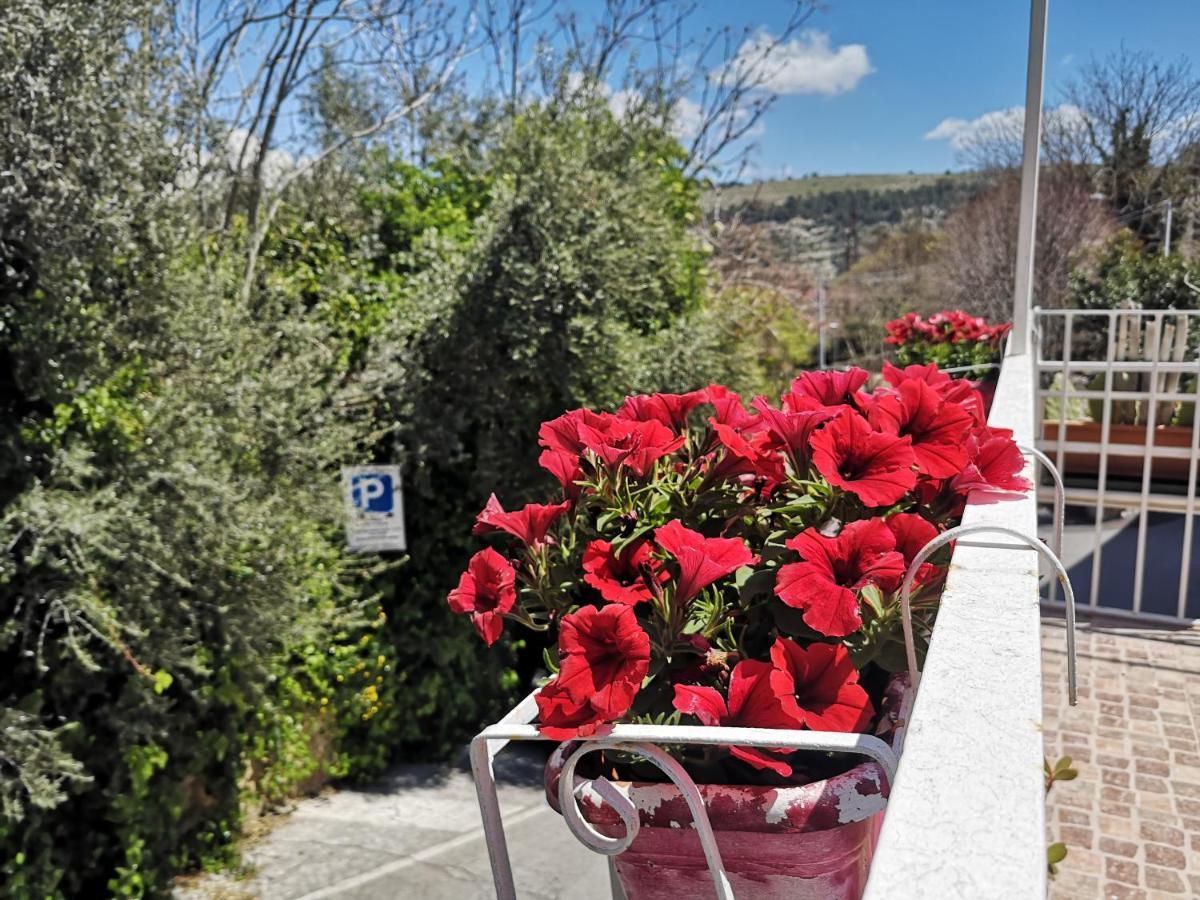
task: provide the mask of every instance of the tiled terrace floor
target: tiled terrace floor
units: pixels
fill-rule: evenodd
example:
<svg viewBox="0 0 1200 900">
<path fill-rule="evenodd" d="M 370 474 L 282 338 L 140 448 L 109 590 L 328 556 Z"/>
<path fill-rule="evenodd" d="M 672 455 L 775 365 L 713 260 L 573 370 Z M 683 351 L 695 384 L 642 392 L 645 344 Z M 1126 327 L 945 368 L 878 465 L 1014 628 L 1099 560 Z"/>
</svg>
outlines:
<svg viewBox="0 0 1200 900">
<path fill-rule="evenodd" d="M 1067 703 L 1065 638 L 1061 622 L 1047 621 L 1043 626 L 1046 755 L 1052 760 L 1064 754 L 1074 758 L 1079 779 L 1055 784 L 1048 800 L 1047 822 L 1050 839 L 1066 842 L 1070 852 L 1049 892 L 1052 899 L 1200 897 L 1200 630 L 1132 630 L 1126 627 L 1081 626 L 1078 637 L 1079 703 L 1074 709 Z"/>
</svg>

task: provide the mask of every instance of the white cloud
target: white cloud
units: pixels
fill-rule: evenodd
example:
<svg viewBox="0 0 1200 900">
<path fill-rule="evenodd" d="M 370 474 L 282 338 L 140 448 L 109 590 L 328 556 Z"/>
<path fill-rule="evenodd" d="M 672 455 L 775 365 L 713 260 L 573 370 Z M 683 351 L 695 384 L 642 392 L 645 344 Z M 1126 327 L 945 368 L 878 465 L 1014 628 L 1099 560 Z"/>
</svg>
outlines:
<svg viewBox="0 0 1200 900">
<path fill-rule="evenodd" d="M 970 120 L 956 117 L 947 117 L 923 136 L 926 141 L 946 141 L 956 151 L 962 151 L 983 145 L 998 146 L 1004 144 L 1019 144 L 1023 141 L 1024 118 L 1024 106 L 1015 106 L 1004 109 L 990 111 Z M 1081 126 L 1084 114 L 1079 108 L 1070 104 L 1065 104 L 1045 111 L 1044 128 L 1071 132 Z"/>
<path fill-rule="evenodd" d="M 947 141 L 953 149 L 960 151 L 975 145 L 984 140 L 1021 140 L 1024 120 L 1024 107 L 1015 106 L 1006 109 L 991 111 L 971 120 L 953 117 L 946 118 L 923 136 L 926 141 Z"/>
<path fill-rule="evenodd" d="M 819 94 L 830 96 L 852 91 L 865 76 L 875 71 L 870 62 L 866 47 L 861 44 L 848 44 L 832 47 L 828 33 L 810 30 L 785 43 L 779 43 L 767 32 L 761 32 L 743 43 L 730 65 L 735 72 L 752 73 L 761 78 L 763 87 L 775 93 L 788 95 Z"/>
</svg>

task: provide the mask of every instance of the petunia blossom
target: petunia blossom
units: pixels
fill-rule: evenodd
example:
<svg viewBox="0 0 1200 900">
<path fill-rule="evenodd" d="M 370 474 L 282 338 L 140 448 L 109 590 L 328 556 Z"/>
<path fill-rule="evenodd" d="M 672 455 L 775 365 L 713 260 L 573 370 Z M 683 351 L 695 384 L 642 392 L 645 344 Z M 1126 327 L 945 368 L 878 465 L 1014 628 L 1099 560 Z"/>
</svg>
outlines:
<svg viewBox="0 0 1200 900">
<path fill-rule="evenodd" d="M 759 416 L 746 410 L 742 404 L 740 395 L 720 384 L 712 384 L 703 390 L 704 401 L 714 408 L 716 422 L 743 433 L 760 429 L 763 423 Z"/>
<path fill-rule="evenodd" d="M 897 551 L 903 556 L 906 571 L 921 550 L 940 533 L 937 527 L 921 515 L 913 513 L 895 513 L 884 521 L 895 537 Z M 926 561 L 920 568 L 915 579 L 915 584 L 926 584 L 936 579 L 939 568 Z"/>
<path fill-rule="evenodd" d="M 975 383 L 967 379 L 955 379 L 939 369 L 936 364 L 912 364 L 901 369 L 885 361 L 882 372 L 884 380 L 896 388 L 907 381 L 922 381 L 932 388 L 948 403 L 956 404 L 971 416 L 976 425 L 986 424 L 986 413 L 983 399 L 978 391 Z"/>
<path fill-rule="evenodd" d="M 759 412 L 766 424 L 766 429 L 777 447 L 787 454 L 792 463 L 795 474 L 802 478 L 807 475 L 810 459 L 810 443 L 812 436 L 818 428 L 837 414 L 835 410 L 825 406 L 820 401 L 807 397 L 794 397 L 790 409 L 782 410 L 772 407 L 764 397 L 758 396 L 751 403 Z"/>
<path fill-rule="evenodd" d="M 826 537 L 814 528 L 809 528 L 787 541 L 785 546 L 801 555 L 801 561 L 781 566 L 776 580 L 775 593 L 786 605 L 801 610 L 804 623 L 821 635 L 840 637 L 853 633 L 862 626 L 859 604 L 859 590 L 874 584 L 887 593 L 897 588 L 904 574 L 904 559 L 895 549 L 895 538 L 882 519 L 875 518 L 848 523 L 836 537 Z"/>
<path fill-rule="evenodd" d="M 600 608 L 585 606 L 562 618 L 559 636 L 560 669 L 556 682 L 574 703 L 588 703 L 596 714 L 607 720 L 617 719 L 628 711 L 648 671 L 650 654 L 650 641 L 630 606 L 611 604 Z"/>
<path fill-rule="evenodd" d="M 709 419 L 717 440 L 720 456 L 708 476 L 714 481 L 724 481 L 745 476 L 751 479 L 765 481 L 768 488 L 785 480 L 786 476 L 783 460 L 773 446 L 771 437 L 763 430 L 754 433 L 740 432 L 732 426 L 723 424 L 714 419 Z"/>
<path fill-rule="evenodd" d="M 704 725 L 712 727 L 719 725 L 756 728 L 797 729 L 804 725 L 793 698 L 780 693 L 778 681 L 772 678 L 775 669 L 770 663 L 754 660 L 743 660 L 735 666 L 730 676 L 727 701 L 715 688 L 699 685 L 675 684 L 673 704 L 676 710 L 695 717 Z M 758 769 L 768 769 L 782 776 L 791 775 L 791 766 L 776 755 L 788 751 L 734 746 L 730 748 L 731 754 Z"/>
<path fill-rule="evenodd" d="M 549 527 L 572 506 L 569 501 L 551 505 L 539 504 L 528 504 L 520 510 L 506 512 L 493 492 L 484 508 L 477 516 L 473 534 L 480 535 L 501 531 L 516 537 L 529 547 L 536 547 L 545 542 Z"/>
<path fill-rule="evenodd" d="M 1030 483 L 1020 474 L 1025 466 L 1025 460 L 1019 448 L 1013 440 L 1011 430 L 982 426 L 971 433 L 966 442 L 968 462 L 962 471 L 951 482 L 952 488 L 957 492 L 964 495 L 974 491 L 1024 492 L 1030 490 Z"/>
<path fill-rule="evenodd" d="M 811 438 L 813 464 L 830 484 L 854 494 L 868 507 L 888 506 L 898 501 L 916 485 L 915 459 L 910 438 L 874 431 L 863 417 L 847 409 L 827 424 Z"/>
<path fill-rule="evenodd" d="M 677 434 L 657 421 L 631 421 L 606 413 L 594 424 L 581 423 L 577 432 L 584 447 L 611 471 L 623 465 L 639 477 L 645 477 L 651 470 L 657 460 L 678 450 L 685 443 L 685 437 Z"/>
<path fill-rule="evenodd" d="M 974 423 L 972 416 L 959 404 L 948 402 L 925 381 L 911 379 L 903 381 L 895 390 L 875 395 L 870 402 L 867 412 L 869 422 L 877 430 L 890 434 L 910 437 L 918 473 L 933 478 L 952 477 L 960 472 L 967 461 L 964 440 Z"/>
<path fill-rule="evenodd" d="M 538 432 L 538 442 L 543 448 L 571 453 L 577 456 L 583 452 L 584 445 L 579 435 L 579 428 L 584 425 L 595 427 L 602 421 L 602 415 L 586 409 L 576 409 L 567 412 L 554 419 L 542 423 Z"/>
<path fill-rule="evenodd" d="M 856 395 L 867 381 L 870 374 L 859 367 L 851 367 L 844 370 L 819 370 L 803 372 L 793 380 L 789 394 L 784 396 L 784 405 L 790 407 L 794 398 L 811 398 L 830 408 L 853 403 Z"/>
<path fill-rule="evenodd" d="M 593 540 L 586 547 L 583 558 L 584 582 L 597 590 L 605 601 L 632 606 L 649 599 L 654 595 L 650 583 L 670 577 L 652 555 L 652 545 L 648 540 L 640 539 L 626 546 L 618 553 L 614 551 L 611 543 L 603 540 Z"/>
<path fill-rule="evenodd" d="M 692 409 L 705 401 L 705 391 L 700 390 L 681 394 L 661 393 L 628 396 L 617 412 L 618 417 L 636 421 L 656 421 L 676 432 L 680 432 L 686 429 L 688 416 Z"/>
<path fill-rule="evenodd" d="M 513 609 L 516 602 L 515 571 L 511 563 L 494 549 L 484 548 L 472 557 L 456 588 L 450 591 L 447 599 L 452 611 L 461 614 L 469 614 L 473 625 L 489 647 L 499 639 L 503 629 L 503 615 Z"/>
<path fill-rule="evenodd" d="M 563 450 L 557 450 L 545 449 L 540 455 L 538 461 L 539 465 L 554 475 L 561 485 L 565 496 L 570 500 L 574 500 L 579 497 L 581 490 L 580 482 L 584 477 L 579 461 L 578 454 Z"/>
<path fill-rule="evenodd" d="M 874 716 L 874 708 L 866 692 L 859 683 L 859 673 L 843 644 L 815 643 L 806 648 L 787 638 L 781 637 L 776 639 L 770 653 L 773 666 L 788 677 L 778 681 L 779 688 L 786 690 L 789 686 L 793 694 L 789 699 L 796 704 L 797 711 L 807 727 L 813 730 L 843 732 L 862 732 Z"/>
<path fill-rule="evenodd" d="M 538 727 L 540 732 L 548 738 L 561 741 L 594 735 L 606 725 L 606 719 L 587 702 L 576 702 L 560 685 L 557 678 L 543 686 L 535 697 L 539 713 Z"/>
<path fill-rule="evenodd" d="M 684 526 L 677 520 L 673 520 L 655 530 L 655 543 L 674 557 L 679 565 L 680 575 L 676 587 L 675 599 L 679 603 L 685 603 L 712 583 L 744 566 L 752 565 L 758 560 L 740 538 L 709 538 Z"/>
</svg>

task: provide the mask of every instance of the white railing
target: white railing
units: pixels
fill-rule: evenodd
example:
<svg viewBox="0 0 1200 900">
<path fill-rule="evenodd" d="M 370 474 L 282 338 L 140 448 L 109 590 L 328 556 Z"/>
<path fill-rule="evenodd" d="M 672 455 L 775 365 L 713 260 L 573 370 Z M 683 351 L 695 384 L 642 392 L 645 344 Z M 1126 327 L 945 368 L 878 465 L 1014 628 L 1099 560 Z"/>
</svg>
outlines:
<svg viewBox="0 0 1200 900">
<path fill-rule="evenodd" d="M 1038 447 L 1053 459 L 1066 480 L 1068 504 L 1095 508 L 1090 545 L 1090 583 L 1084 595 L 1090 606 L 1135 616 L 1189 620 L 1200 615 L 1200 584 L 1192 577 L 1200 430 L 1193 423 L 1200 373 L 1200 311 L 1152 310 L 1034 310 L 1037 389 Z M 1105 570 L 1105 542 L 1114 529 L 1105 527 L 1105 509 L 1120 510 L 1124 516 L 1136 515 L 1136 539 L 1109 545 L 1111 553 L 1123 555 Z M 1161 523 L 1151 540 L 1152 516 Z M 1132 556 L 1132 582 L 1128 566 L 1119 562 Z M 1085 562 L 1080 580 L 1088 576 Z"/>
<path fill-rule="evenodd" d="M 988 898 L 1043 897 L 1046 891 L 1040 630 L 1038 553 L 1014 539 L 992 540 L 982 536 L 958 540 L 942 599 L 866 893 L 868 900 L 897 900 L 954 897 Z M 1033 360 L 1028 354 L 1006 357 L 989 420 L 993 426 L 1011 428 L 1018 443 L 1029 447 L 1033 439 Z M 1037 535 L 1036 499 L 1032 496 L 990 503 L 973 496 L 962 524 L 1013 529 L 1027 539 Z M 1033 479 L 1032 461 L 1025 474 Z"/>
</svg>

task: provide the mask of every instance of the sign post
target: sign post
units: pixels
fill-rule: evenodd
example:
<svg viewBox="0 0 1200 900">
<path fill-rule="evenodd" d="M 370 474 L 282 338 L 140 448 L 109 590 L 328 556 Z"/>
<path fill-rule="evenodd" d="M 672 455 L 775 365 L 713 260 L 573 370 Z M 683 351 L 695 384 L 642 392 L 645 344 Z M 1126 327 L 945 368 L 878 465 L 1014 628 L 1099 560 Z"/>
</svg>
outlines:
<svg viewBox="0 0 1200 900">
<path fill-rule="evenodd" d="M 346 506 L 346 522 L 347 544 L 350 550 L 364 552 L 403 551 L 407 548 L 403 511 L 403 499 L 398 465 L 343 467 L 342 472 L 343 490 Z"/>
</svg>

